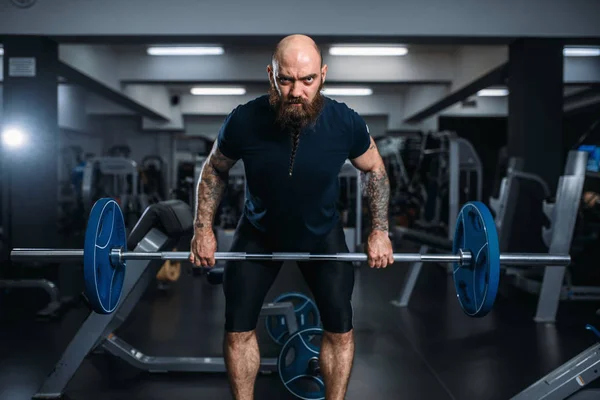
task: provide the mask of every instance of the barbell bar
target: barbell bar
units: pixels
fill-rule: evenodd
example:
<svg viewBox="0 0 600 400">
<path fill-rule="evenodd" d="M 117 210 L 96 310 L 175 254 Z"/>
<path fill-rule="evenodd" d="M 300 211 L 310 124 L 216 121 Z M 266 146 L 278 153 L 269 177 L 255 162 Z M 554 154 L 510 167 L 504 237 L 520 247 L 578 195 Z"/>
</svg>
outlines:
<svg viewBox="0 0 600 400">
<path fill-rule="evenodd" d="M 254 260 L 277 261 L 325 261 L 364 262 L 368 261 L 368 255 L 363 253 L 314 254 L 310 253 L 275 253 L 267 254 L 236 252 L 214 252 L 215 261 L 233 261 Z M 52 259 L 56 262 L 64 262 L 81 261 L 84 256 L 84 249 L 54 249 L 16 248 L 11 251 L 11 257 L 12 261 L 29 262 L 38 262 L 42 260 Z M 570 255 L 556 254 L 521 253 L 500 253 L 500 265 L 563 266 L 570 264 L 571 260 Z M 432 254 L 410 253 L 393 253 L 394 262 L 405 263 L 421 262 L 428 263 L 457 263 L 461 266 L 469 266 L 473 257 L 470 252 L 462 251 L 458 254 Z M 113 265 L 131 260 L 142 260 L 185 261 L 189 259 L 190 252 L 128 252 L 121 249 L 112 249 L 110 253 L 111 262 Z"/>
<path fill-rule="evenodd" d="M 393 253 L 394 262 L 403 263 L 423 262 L 428 263 L 450 263 L 454 264 L 453 275 L 458 300 L 465 314 L 474 317 L 483 317 L 492 309 L 499 286 L 500 265 L 563 266 L 570 264 L 572 258 L 567 254 L 527 253 L 500 253 L 497 232 L 492 214 L 483 203 L 475 201 L 466 203 L 459 212 L 453 238 L 452 254 Z M 190 256 L 190 252 L 126 252 L 126 235 L 123 214 L 117 202 L 110 198 L 102 198 L 95 203 L 90 213 L 86 229 L 84 249 L 61 249 L 15 248 L 10 252 L 12 261 L 30 262 L 51 259 L 56 262 L 79 261 L 83 258 L 84 290 L 93 311 L 103 314 L 113 313 L 119 303 L 127 261 L 140 260 L 186 261 Z M 282 253 L 260 254 L 233 252 L 215 252 L 215 260 L 319 261 L 334 261 L 363 262 L 368 260 L 368 255 L 363 253 L 316 254 L 308 253 Z"/>
</svg>

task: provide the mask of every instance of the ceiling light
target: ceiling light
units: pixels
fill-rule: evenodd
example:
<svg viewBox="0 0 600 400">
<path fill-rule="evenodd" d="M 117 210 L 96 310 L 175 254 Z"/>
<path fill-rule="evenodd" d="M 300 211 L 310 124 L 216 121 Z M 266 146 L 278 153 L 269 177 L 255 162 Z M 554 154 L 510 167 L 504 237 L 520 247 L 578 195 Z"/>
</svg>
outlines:
<svg viewBox="0 0 600 400">
<path fill-rule="evenodd" d="M 171 55 L 180 56 L 215 55 L 220 55 L 224 53 L 224 49 L 222 47 L 214 46 L 208 47 L 186 46 L 176 46 L 172 47 L 162 46 L 155 47 L 149 47 L 146 52 L 150 55 L 157 55 L 161 56 L 165 55 L 169 56 Z"/>
<path fill-rule="evenodd" d="M 237 87 L 196 87 L 191 89 L 191 94 L 196 95 L 242 95 L 246 94 L 245 88 Z"/>
<path fill-rule="evenodd" d="M 327 88 L 322 91 L 323 95 L 336 96 L 367 96 L 372 95 L 373 91 L 369 88 L 343 88 Z"/>
<path fill-rule="evenodd" d="M 407 47 L 395 46 L 347 46 L 334 46 L 330 47 L 329 52 L 330 55 L 347 56 L 402 56 L 408 53 Z"/>
<path fill-rule="evenodd" d="M 574 57 L 578 56 L 582 57 L 589 56 L 600 56 L 600 48 L 588 47 L 565 47 L 563 50 L 563 55 L 569 57 Z"/>
<path fill-rule="evenodd" d="M 509 93 L 508 89 L 484 89 L 479 91 L 478 91 L 477 95 L 479 96 L 486 97 L 486 96 L 491 97 L 503 96 L 507 96 Z"/>
</svg>

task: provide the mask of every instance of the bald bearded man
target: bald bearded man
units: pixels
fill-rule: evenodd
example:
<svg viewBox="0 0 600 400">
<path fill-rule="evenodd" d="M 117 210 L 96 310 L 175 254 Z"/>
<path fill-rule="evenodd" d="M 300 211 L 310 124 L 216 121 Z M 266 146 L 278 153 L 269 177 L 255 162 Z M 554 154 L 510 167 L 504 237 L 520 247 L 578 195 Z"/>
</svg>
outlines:
<svg viewBox="0 0 600 400">
<path fill-rule="evenodd" d="M 267 70 L 270 83 L 269 93 L 237 107 L 225 119 L 213 148 L 203 167 L 197 188 L 197 204 L 190 259 L 196 266 L 214 266 L 217 246 L 212 227 L 216 211 L 228 182 L 228 171 L 239 159 L 243 160 L 247 183 L 245 205 L 230 251 L 253 253 L 291 252 L 336 253 L 349 252 L 336 206 L 338 198 L 338 174 L 348 158 L 356 168 L 368 174 L 367 192 L 372 228 L 367 243 L 368 264 L 372 267 L 381 268 L 393 263 L 393 252 L 388 233 L 389 182 L 384 165 L 364 120 L 350 107 L 321 95 L 327 72 L 319 49 L 312 39 L 303 35 L 292 35 L 283 39 L 277 46 Z M 253 399 L 255 381 L 260 363 L 260 355 L 255 333 L 256 324 L 266 295 L 280 270 L 282 262 L 245 260 L 228 262 L 225 267 L 223 286 L 226 299 L 224 352 L 226 364 L 234 398 L 240 400 Z M 346 392 L 354 358 L 353 316 L 351 298 L 354 285 L 354 267 L 347 262 L 327 261 L 297 263 L 319 309 L 324 332 L 321 345 L 320 367 L 328 400 L 343 399 Z"/>
</svg>

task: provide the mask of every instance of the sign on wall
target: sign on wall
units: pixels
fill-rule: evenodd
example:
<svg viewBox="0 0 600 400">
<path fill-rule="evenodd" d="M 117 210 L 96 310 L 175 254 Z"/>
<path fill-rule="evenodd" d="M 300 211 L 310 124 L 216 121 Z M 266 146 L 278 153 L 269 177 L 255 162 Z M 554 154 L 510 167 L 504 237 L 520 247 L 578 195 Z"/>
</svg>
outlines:
<svg viewBox="0 0 600 400">
<path fill-rule="evenodd" d="M 9 72 L 8 76 L 13 77 L 36 77 L 36 59 L 32 57 L 10 57 L 9 60 Z"/>
</svg>

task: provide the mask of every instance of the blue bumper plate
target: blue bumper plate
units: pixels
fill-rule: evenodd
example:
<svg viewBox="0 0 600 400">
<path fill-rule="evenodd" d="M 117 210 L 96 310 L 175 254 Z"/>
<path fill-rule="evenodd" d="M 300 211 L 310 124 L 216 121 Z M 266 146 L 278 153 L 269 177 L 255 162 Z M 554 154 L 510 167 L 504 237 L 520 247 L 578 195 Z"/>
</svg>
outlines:
<svg viewBox="0 0 600 400">
<path fill-rule="evenodd" d="M 489 210 L 483 203 L 475 201 L 466 203 L 462 208 L 458 216 L 453 241 L 453 253 L 457 254 L 460 249 L 471 254 L 472 258 L 470 265 L 461 265 L 454 263 L 454 279 L 458 300 L 465 313 L 472 317 L 482 317 L 488 314 L 494 304 L 499 286 L 500 264 L 500 254 L 498 237 L 493 216 Z"/>
<path fill-rule="evenodd" d="M 319 328 L 307 328 L 309 329 L 299 331 L 290 336 L 283 346 L 278 359 L 278 368 L 280 377 L 284 385 L 292 394 L 301 399 L 312 400 L 320 400 L 325 399 L 325 387 L 323 379 L 318 370 L 313 367 L 318 364 L 323 330 Z"/>
<path fill-rule="evenodd" d="M 115 265 L 111 263 L 110 251 L 115 248 L 126 249 L 126 233 L 123 215 L 119 206 L 115 200 L 107 198 L 102 198 L 95 203 L 90 214 L 86 230 L 84 248 L 84 274 L 85 294 L 93 311 L 100 314 L 109 314 L 113 312 L 119 303 L 125 274 L 125 264 Z"/>
<path fill-rule="evenodd" d="M 299 330 L 320 326 L 320 315 L 317 306 L 311 298 L 301 293 L 293 292 L 281 294 L 272 303 L 290 302 L 294 304 L 294 308 Z M 266 330 L 275 343 L 282 345 L 289 338 L 289 333 L 287 323 L 284 315 L 279 315 L 275 316 L 268 316 L 265 318 Z"/>
</svg>

